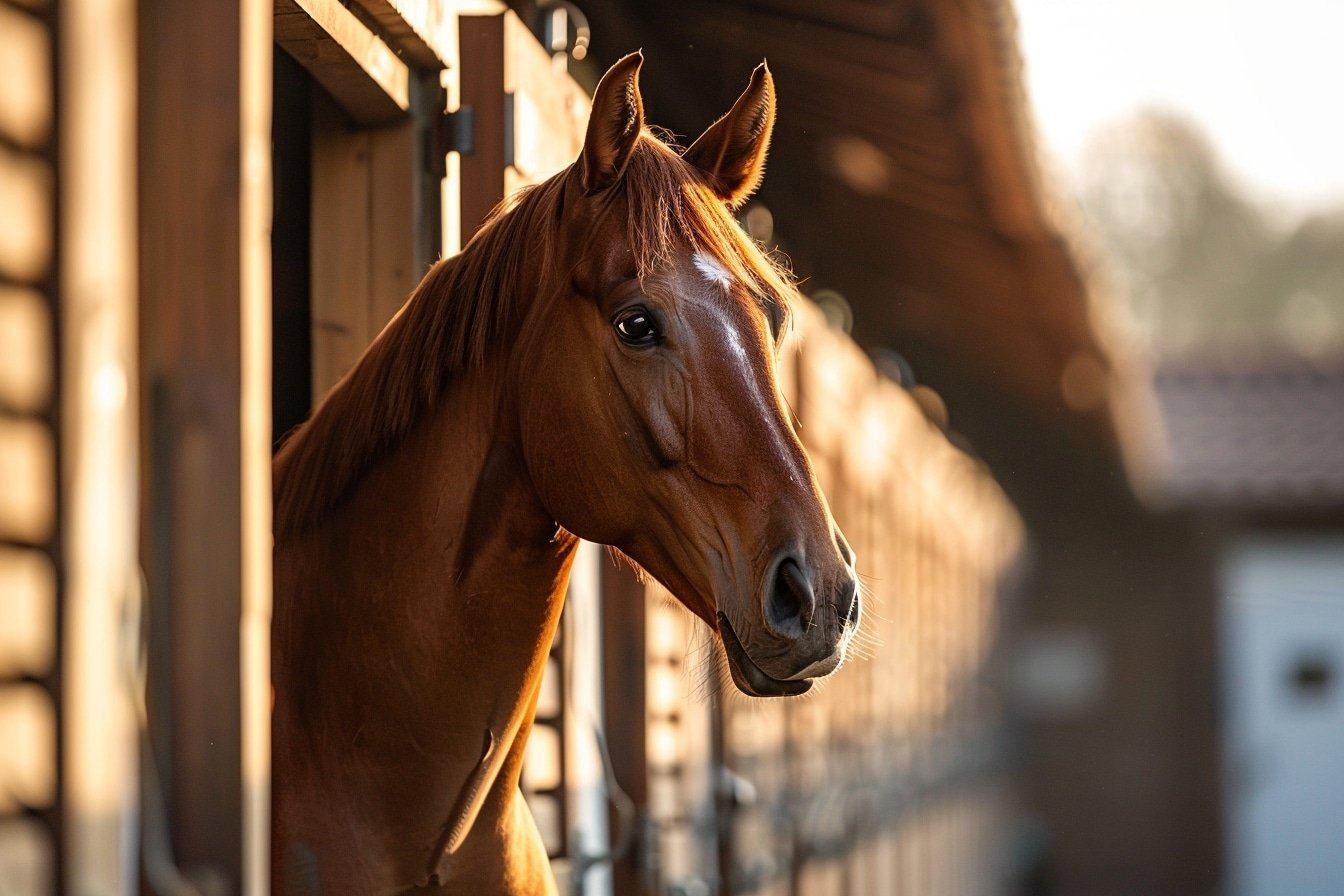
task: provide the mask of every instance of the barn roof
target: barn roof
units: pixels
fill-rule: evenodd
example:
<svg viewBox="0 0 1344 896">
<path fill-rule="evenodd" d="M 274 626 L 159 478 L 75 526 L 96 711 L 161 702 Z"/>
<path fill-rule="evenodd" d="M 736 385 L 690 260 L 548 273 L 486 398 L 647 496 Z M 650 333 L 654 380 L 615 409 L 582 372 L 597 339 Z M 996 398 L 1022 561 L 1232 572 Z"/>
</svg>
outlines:
<svg viewBox="0 0 1344 896">
<path fill-rule="evenodd" d="M 1238 363 L 1208 361 L 1163 365 L 1156 373 L 1156 391 L 1163 435 L 1160 455 L 1150 471 L 1147 489 L 1164 501 L 1190 505 L 1263 509 L 1316 509 L 1344 506 L 1344 357 L 1317 364 L 1298 358 L 1282 357 Z"/>
<path fill-rule="evenodd" d="M 955 428 L 970 427 L 974 439 L 995 438 L 994 428 L 975 432 L 980 406 L 1005 400 L 1034 417 L 1113 442 L 1115 360 L 1092 316 L 1087 278 L 1057 226 L 1040 176 L 1023 94 L 1013 15 L 1006 0 L 827 0 L 683 0 L 674 4 L 639 4 L 614 0 L 585 0 L 599 66 L 634 46 L 645 50 L 644 91 L 650 119 L 690 138 L 729 107 L 754 64 L 767 57 L 778 86 L 780 111 L 766 182 L 759 197 L 780 224 L 777 235 L 809 290 L 834 289 L 843 295 L 854 311 L 854 337 L 869 349 L 892 348 L 909 361 L 917 377 L 947 395 Z"/>
</svg>

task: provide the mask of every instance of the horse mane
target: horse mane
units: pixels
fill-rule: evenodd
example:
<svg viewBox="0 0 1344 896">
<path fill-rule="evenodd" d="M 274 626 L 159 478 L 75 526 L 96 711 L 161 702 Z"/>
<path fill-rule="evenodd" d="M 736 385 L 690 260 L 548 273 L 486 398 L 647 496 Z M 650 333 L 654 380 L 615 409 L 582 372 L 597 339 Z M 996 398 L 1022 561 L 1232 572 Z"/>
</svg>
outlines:
<svg viewBox="0 0 1344 896">
<path fill-rule="evenodd" d="M 436 262 L 387 326 L 305 422 L 289 433 L 274 460 L 274 530 L 277 540 L 301 534 L 331 514 L 371 467 L 393 449 L 438 399 L 454 374 L 483 363 L 519 319 L 532 299 L 519 282 L 525 265 L 541 257 L 542 270 L 551 270 L 570 167 L 501 203 L 459 254 Z M 712 254 L 739 280 L 761 298 L 787 310 L 794 289 L 791 275 L 742 231 L 725 207 L 677 151 L 646 129 L 641 136 L 618 183 L 608 190 L 603 215 L 618 207 L 627 214 L 627 236 L 640 279 L 667 262 L 680 242 Z"/>
</svg>

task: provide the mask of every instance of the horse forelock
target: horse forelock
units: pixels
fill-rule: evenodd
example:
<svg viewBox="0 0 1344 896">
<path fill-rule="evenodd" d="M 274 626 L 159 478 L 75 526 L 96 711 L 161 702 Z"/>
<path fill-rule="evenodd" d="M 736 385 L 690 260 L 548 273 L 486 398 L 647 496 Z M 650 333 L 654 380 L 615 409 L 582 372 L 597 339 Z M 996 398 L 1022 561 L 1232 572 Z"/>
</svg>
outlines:
<svg viewBox="0 0 1344 896">
<path fill-rule="evenodd" d="M 308 421 L 291 432 L 275 458 L 275 531 L 277 538 L 301 534 L 331 514 L 378 459 L 394 448 L 435 402 L 454 373 L 483 364 L 521 320 L 535 294 L 521 287 L 526 272 L 571 270 L 575 260 L 558 258 L 565 190 L 574 165 L 544 182 L 523 190 L 501 203 L 460 254 L 435 263 L 405 304 L 352 369 L 321 402 Z M 745 234 L 721 202 L 673 148 L 646 129 L 613 191 L 608 213 L 625 215 L 625 232 L 640 280 L 667 266 L 678 251 L 704 252 L 759 299 L 786 311 L 794 291 L 791 273 Z"/>
<path fill-rule="evenodd" d="M 719 197 L 674 148 L 647 131 L 622 176 L 621 188 L 627 199 L 627 235 L 641 279 L 670 262 L 679 248 L 707 256 L 755 293 L 766 293 L 771 300 L 786 303 L 795 292 L 793 277 L 782 257 L 764 251 L 738 224 Z"/>
</svg>

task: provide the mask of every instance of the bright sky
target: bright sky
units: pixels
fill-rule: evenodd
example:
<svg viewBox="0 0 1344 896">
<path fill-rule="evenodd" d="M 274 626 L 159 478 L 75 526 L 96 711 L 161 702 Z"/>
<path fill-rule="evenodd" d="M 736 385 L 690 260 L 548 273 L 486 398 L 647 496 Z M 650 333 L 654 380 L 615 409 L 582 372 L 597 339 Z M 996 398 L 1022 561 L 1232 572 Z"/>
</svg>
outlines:
<svg viewBox="0 0 1344 896">
<path fill-rule="evenodd" d="M 1344 202 L 1344 0 L 1016 0 L 1027 85 L 1039 134 L 1048 153 L 1072 173 L 1089 134 L 1098 126 L 1145 107 L 1180 111 L 1196 120 L 1212 138 L 1228 170 L 1260 198 L 1300 211 Z"/>
</svg>

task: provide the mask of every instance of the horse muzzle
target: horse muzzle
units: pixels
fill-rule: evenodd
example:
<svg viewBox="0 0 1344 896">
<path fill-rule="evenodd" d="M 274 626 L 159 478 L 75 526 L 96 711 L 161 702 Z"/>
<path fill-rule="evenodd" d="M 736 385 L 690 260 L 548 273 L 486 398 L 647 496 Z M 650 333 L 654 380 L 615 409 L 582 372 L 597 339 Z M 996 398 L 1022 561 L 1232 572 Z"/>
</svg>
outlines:
<svg viewBox="0 0 1344 896">
<path fill-rule="evenodd" d="M 764 697 L 801 695 L 812 687 L 811 679 L 777 679 L 764 672 L 749 656 L 725 615 L 720 611 L 718 615 L 720 636 L 723 643 L 731 676 L 736 686 L 749 696 Z"/>
<path fill-rule="evenodd" d="M 725 613 L 718 612 L 719 629 L 732 678 L 739 689 L 751 696 L 790 696 L 806 692 L 814 679 L 829 675 L 842 665 L 849 642 L 857 628 L 861 611 L 857 579 L 850 565 L 840 583 L 831 589 L 832 599 L 819 605 L 810 577 L 803 571 L 804 567 L 792 558 L 786 557 L 775 566 L 767 580 L 762 603 L 764 637 L 753 639 L 756 646 L 768 645 L 768 649 L 753 656 Z"/>
</svg>

